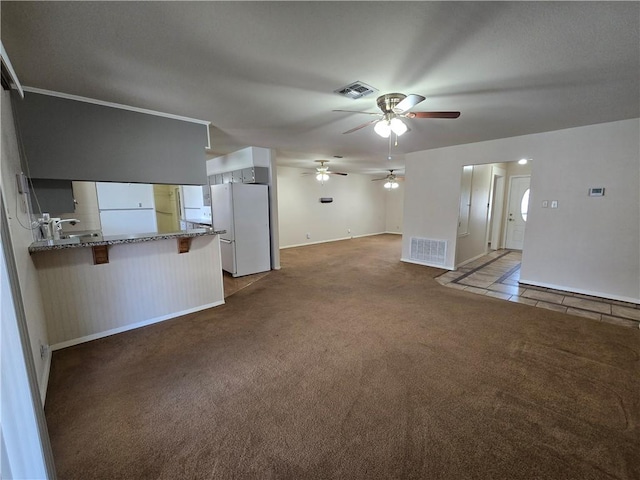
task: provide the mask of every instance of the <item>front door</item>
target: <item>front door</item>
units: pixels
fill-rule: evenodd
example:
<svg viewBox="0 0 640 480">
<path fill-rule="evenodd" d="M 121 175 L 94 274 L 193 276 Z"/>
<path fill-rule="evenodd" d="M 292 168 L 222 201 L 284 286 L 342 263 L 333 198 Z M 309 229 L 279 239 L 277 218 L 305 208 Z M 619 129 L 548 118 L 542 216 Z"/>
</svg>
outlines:
<svg viewBox="0 0 640 480">
<path fill-rule="evenodd" d="M 510 249 L 523 250 L 523 245 L 525 228 L 527 219 L 530 187 L 530 176 L 511 177 L 510 188 L 510 192 L 508 204 L 508 212 L 505 247 Z"/>
</svg>

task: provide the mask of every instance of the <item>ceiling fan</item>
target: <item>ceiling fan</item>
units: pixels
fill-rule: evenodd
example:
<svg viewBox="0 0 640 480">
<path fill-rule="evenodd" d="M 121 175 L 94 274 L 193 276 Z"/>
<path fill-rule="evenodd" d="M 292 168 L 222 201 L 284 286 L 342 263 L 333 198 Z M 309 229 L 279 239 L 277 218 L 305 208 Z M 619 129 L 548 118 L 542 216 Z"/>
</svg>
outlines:
<svg viewBox="0 0 640 480">
<path fill-rule="evenodd" d="M 406 124 L 402 122 L 401 117 L 410 119 L 417 118 L 427 118 L 454 119 L 460 117 L 460 112 L 449 111 L 437 112 L 412 112 L 409 110 L 419 103 L 425 100 L 424 96 L 413 94 L 407 95 L 400 93 L 390 93 L 377 97 L 377 104 L 382 113 L 367 112 L 347 110 L 332 110 L 338 112 L 359 113 L 376 116 L 381 118 L 372 120 L 342 133 L 348 134 L 366 127 L 370 125 L 375 124 L 374 128 L 377 134 L 385 138 L 389 137 L 392 132 L 399 136 L 406 132 L 408 128 Z"/>
<path fill-rule="evenodd" d="M 347 173 L 337 172 L 330 171 L 328 166 L 324 165 L 330 162 L 327 160 L 315 160 L 315 162 L 320 163 L 320 167 L 316 167 L 315 175 L 317 180 L 323 182 L 329 180 L 329 175 L 334 175 L 347 176 Z M 305 173 L 302 175 L 308 175 L 311 173 Z"/>
<path fill-rule="evenodd" d="M 379 181 L 386 180 L 384 187 L 390 190 L 394 189 L 399 187 L 398 181 L 403 181 L 404 177 L 399 176 L 393 173 L 395 171 L 391 168 L 388 175 L 382 178 L 372 179 L 372 181 Z"/>
</svg>

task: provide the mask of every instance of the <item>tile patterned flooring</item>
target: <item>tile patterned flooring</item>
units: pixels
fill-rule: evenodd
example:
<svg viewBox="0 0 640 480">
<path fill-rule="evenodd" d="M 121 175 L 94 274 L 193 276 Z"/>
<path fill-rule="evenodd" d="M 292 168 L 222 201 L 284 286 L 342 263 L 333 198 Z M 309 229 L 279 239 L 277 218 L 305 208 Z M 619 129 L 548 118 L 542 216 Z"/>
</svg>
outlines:
<svg viewBox="0 0 640 480">
<path fill-rule="evenodd" d="M 270 271 L 239 277 L 234 278 L 227 272 L 223 270 L 223 278 L 224 298 L 228 297 L 266 276 L 270 273 Z"/>
<path fill-rule="evenodd" d="M 640 328 L 640 304 L 624 302 L 546 288 L 519 284 L 521 257 L 521 251 L 497 250 L 490 253 L 453 271 L 448 272 L 435 279 L 442 285 L 496 298 L 525 304 L 632 328 Z"/>
</svg>

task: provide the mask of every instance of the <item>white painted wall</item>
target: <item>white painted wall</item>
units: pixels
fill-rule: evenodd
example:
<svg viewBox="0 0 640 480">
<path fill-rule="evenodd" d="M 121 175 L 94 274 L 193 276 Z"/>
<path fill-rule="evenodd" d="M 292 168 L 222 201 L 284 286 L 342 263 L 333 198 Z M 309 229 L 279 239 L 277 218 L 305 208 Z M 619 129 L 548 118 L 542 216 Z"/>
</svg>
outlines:
<svg viewBox="0 0 640 480">
<path fill-rule="evenodd" d="M 529 219 L 526 231 L 521 274 L 522 282 L 640 303 L 640 119 L 627 120 L 412 153 L 406 156 L 403 259 L 409 260 L 410 237 L 414 236 L 446 240 L 448 244 L 446 267 L 453 268 L 455 248 L 460 178 L 463 165 L 510 161 L 525 157 L 533 159 Z M 593 186 L 606 187 L 606 197 L 588 198 L 587 189 Z M 541 202 L 546 199 L 559 201 L 559 209 L 541 208 Z"/>
<path fill-rule="evenodd" d="M 5 205 L 18 274 L 22 298 L 24 305 L 32 353 L 43 402 L 46 391 L 50 361 L 50 353 L 47 348 L 43 359 L 40 354 L 40 345 L 48 346 L 49 342 L 38 276 L 27 249 L 33 241 L 33 235 L 30 229 L 30 216 L 28 212 L 26 196 L 18 193 L 17 188 L 16 176 L 21 170 L 18 146 L 9 93 L 2 89 L 1 104 L 1 130 L 0 159 L 2 193 L 5 201 Z"/>
<path fill-rule="evenodd" d="M 384 233 L 386 229 L 387 216 L 386 211 L 387 192 L 379 183 L 370 181 L 374 177 L 349 173 L 347 177 L 334 175 L 326 182 L 322 184 L 316 180 L 315 175 L 303 175 L 303 173 L 313 173 L 313 170 L 278 166 L 278 204 L 280 228 L 280 243 L 282 248 L 312 243 L 323 242 L 359 236 Z M 319 197 L 333 197 L 333 203 L 320 204 Z M 311 238 L 305 238 L 308 232 Z"/>
<path fill-rule="evenodd" d="M 109 264 L 93 265 L 91 247 L 37 252 L 32 255 L 39 275 L 52 348 L 56 349 L 222 304 L 224 300 L 218 236 L 193 237 L 189 253 L 178 254 L 177 238 L 138 243 L 111 245 L 109 249 Z"/>
</svg>

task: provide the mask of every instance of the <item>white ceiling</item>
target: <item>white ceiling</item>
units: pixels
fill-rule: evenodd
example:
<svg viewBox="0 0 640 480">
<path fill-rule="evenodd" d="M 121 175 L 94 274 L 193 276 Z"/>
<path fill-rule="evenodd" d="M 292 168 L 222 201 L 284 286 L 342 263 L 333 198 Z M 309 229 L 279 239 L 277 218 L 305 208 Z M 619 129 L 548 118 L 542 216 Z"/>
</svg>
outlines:
<svg viewBox="0 0 640 480">
<path fill-rule="evenodd" d="M 330 159 L 334 170 L 377 174 L 389 168 L 403 168 L 403 153 L 439 147 L 618 120 L 640 116 L 640 2 L 119 2 L 1 2 L 2 40 L 18 75 L 24 85 L 212 121 L 212 145 L 218 155 L 250 145 L 276 148 L 279 164 L 314 168 L 313 159 Z M 457 120 L 408 119 L 411 131 L 400 138 L 388 161 L 388 143 L 369 127 L 347 135 L 340 133 L 373 118 L 363 115 L 331 112 L 335 109 L 377 111 L 375 94 L 356 100 L 340 97 L 332 91 L 359 79 L 383 92 L 420 93 L 428 98 L 412 110 L 453 110 L 463 112 Z"/>
</svg>

